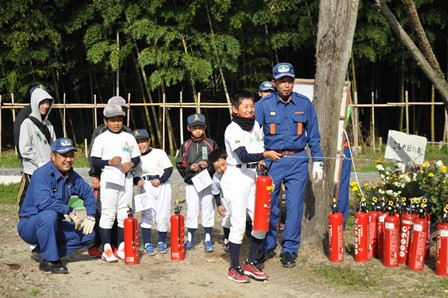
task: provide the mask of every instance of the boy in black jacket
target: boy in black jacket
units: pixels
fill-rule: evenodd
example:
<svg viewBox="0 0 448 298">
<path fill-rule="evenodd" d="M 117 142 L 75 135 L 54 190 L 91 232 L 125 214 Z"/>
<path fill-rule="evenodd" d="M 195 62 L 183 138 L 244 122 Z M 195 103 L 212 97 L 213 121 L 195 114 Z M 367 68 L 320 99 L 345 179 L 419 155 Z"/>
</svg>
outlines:
<svg viewBox="0 0 448 298">
<path fill-rule="evenodd" d="M 205 239 L 204 242 L 204 248 L 206 252 L 211 252 L 214 250 L 211 238 L 214 221 L 214 215 L 213 196 L 211 192 L 211 185 L 198 192 L 192 182 L 192 178 L 204 170 L 208 171 L 211 176 L 213 173 L 213 166 L 208 164 L 208 154 L 213 151 L 218 149 L 216 142 L 211 139 L 205 137 L 205 132 L 206 124 L 204 115 L 196 113 L 189 116 L 187 120 L 188 124 L 187 128 L 191 133 L 191 138 L 182 144 L 176 159 L 176 167 L 186 183 L 186 201 L 188 206 L 185 223 L 188 230 L 187 242 L 185 244 L 185 250 L 189 250 L 194 249 L 194 236 L 198 226 L 198 219 L 200 207 L 202 210 L 202 224 L 204 228 Z"/>
</svg>

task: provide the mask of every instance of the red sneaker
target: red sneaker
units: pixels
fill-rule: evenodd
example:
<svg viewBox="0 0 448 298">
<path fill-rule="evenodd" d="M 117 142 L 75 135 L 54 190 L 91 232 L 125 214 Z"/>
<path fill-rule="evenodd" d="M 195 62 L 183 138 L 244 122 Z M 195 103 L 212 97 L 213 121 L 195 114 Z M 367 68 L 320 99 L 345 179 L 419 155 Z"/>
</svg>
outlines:
<svg viewBox="0 0 448 298">
<path fill-rule="evenodd" d="M 101 258 L 102 255 L 101 254 L 98 248 L 99 247 L 92 247 L 88 249 L 88 253 L 91 258 Z"/>
<path fill-rule="evenodd" d="M 249 283 L 250 281 L 249 277 L 245 275 L 243 269 L 239 266 L 237 267 L 229 268 L 228 275 L 228 279 L 232 280 L 238 283 Z"/>
<path fill-rule="evenodd" d="M 244 270 L 244 274 L 248 276 L 252 277 L 257 280 L 264 280 L 268 278 L 268 274 L 260 269 L 259 265 L 255 262 L 249 263 L 244 262 L 242 269 Z"/>
</svg>

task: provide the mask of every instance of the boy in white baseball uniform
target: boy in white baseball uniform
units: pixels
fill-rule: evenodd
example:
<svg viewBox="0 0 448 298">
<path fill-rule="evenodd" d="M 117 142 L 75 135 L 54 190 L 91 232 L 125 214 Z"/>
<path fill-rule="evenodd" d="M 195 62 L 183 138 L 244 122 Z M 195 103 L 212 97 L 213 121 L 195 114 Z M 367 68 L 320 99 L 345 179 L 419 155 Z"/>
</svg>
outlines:
<svg viewBox="0 0 448 298">
<path fill-rule="evenodd" d="M 281 155 L 274 151 L 264 151 L 263 136 L 259 125 L 255 120 L 255 107 L 253 94 L 247 91 L 239 91 L 232 97 L 232 110 L 233 114 L 232 121 L 225 130 L 225 144 L 227 155 L 227 168 L 221 180 L 221 186 L 230 217 L 231 226 L 229 238 L 230 260 L 230 267 L 228 271 L 228 278 L 236 282 L 245 283 L 250 281 L 249 276 L 259 280 L 264 280 L 268 278 L 268 274 L 262 271 L 256 261 L 257 255 L 266 233 L 252 230 L 248 256 L 241 269 L 239 259 L 241 244 L 245 233 L 246 219 L 246 211 L 253 220 L 253 214 L 255 207 L 255 181 L 258 162 L 266 158 L 274 160 L 280 159 Z"/>
<path fill-rule="evenodd" d="M 141 163 L 136 170 L 138 176 L 134 180 L 141 189 L 141 193 L 145 193 L 155 198 L 156 204 L 155 209 L 142 210 L 141 221 L 141 228 L 144 246 L 146 253 L 152 256 L 156 254 L 151 243 L 151 228 L 156 222 L 158 233 L 158 248 L 161 254 L 166 254 L 166 243 L 167 231 L 169 226 L 170 216 L 170 206 L 172 195 L 172 191 L 169 179 L 173 171 L 173 166 L 167 155 L 163 150 L 150 147 L 150 138 L 147 129 L 136 129 L 132 133 L 136 140 L 141 154 Z"/>
<path fill-rule="evenodd" d="M 94 168 L 102 170 L 100 182 L 100 199 L 102 207 L 99 226 L 103 248 L 102 259 L 108 262 L 116 262 L 119 258 L 124 259 L 124 248 L 123 221 L 127 217 L 128 203 L 132 202 L 133 194 L 133 180 L 132 169 L 139 165 L 140 161 L 140 154 L 137 143 L 132 134 L 122 131 L 123 121 L 125 114 L 119 104 L 108 104 L 104 109 L 103 113 L 104 117 L 104 122 L 108 129 L 107 131 L 101 134 L 96 138 L 91 151 L 91 161 Z M 117 242 L 119 244 L 116 256 L 114 255 L 110 244 L 111 240 L 111 232 L 116 217 L 118 223 Z M 124 176 L 124 181 L 123 185 L 112 182 L 114 177 L 121 176 L 120 171 Z"/>
<path fill-rule="evenodd" d="M 229 244 L 230 222 L 230 218 L 227 209 L 226 204 L 224 200 L 221 201 L 221 180 L 223 175 L 227 168 L 227 154 L 221 150 L 217 150 L 210 153 L 209 160 L 209 164 L 212 164 L 216 172 L 213 174 L 212 180 L 211 191 L 215 199 L 215 203 L 216 203 L 219 214 L 223 217 L 222 221 L 223 233 L 223 249 L 225 252 L 229 252 Z"/>
<path fill-rule="evenodd" d="M 202 224 L 205 236 L 204 243 L 204 248 L 206 252 L 212 252 L 214 249 L 211 238 L 214 221 L 214 213 L 213 196 L 211 193 L 211 187 L 209 186 L 198 192 L 192 182 L 192 178 L 203 171 L 208 171 L 209 174 L 213 174 L 214 168 L 208 164 L 208 155 L 212 152 L 219 148 L 214 140 L 205 137 L 206 124 L 204 115 L 197 113 L 191 115 L 187 119 L 188 124 L 187 128 L 191 133 L 191 138 L 183 143 L 176 158 L 176 166 L 186 185 L 186 201 L 188 206 L 186 215 L 185 224 L 188 230 L 187 237 L 187 241 L 185 244 L 185 250 L 189 250 L 194 249 L 194 236 L 198 226 L 199 211 L 202 210 Z"/>
</svg>

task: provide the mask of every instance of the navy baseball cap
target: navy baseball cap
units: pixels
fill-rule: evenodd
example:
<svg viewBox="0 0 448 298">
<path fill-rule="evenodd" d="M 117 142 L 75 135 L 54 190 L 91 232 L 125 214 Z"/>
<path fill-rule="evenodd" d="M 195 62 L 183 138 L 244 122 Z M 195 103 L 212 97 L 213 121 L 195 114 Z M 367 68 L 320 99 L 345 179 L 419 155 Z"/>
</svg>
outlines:
<svg viewBox="0 0 448 298">
<path fill-rule="evenodd" d="M 52 152 L 56 152 L 60 154 L 64 154 L 70 151 L 76 151 L 78 150 L 74 147 L 73 142 L 70 138 L 57 138 L 51 145 L 51 150 Z"/>
<path fill-rule="evenodd" d="M 262 82 L 259 86 L 259 90 L 262 91 L 269 91 L 267 90 L 275 91 L 275 89 L 272 83 L 273 82 L 267 81 Z"/>
<path fill-rule="evenodd" d="M 188 115 L 187 122 L 189 127 L 191 127 L 197 125 L 202 125 L 206 126 L 205 117 L 204 115 L 199 113 L 196 113 L 189 116 Z"/>
<path fill-rule="evenodd" d="M 126 114 L 123 111 L 121 106 L 118 104 L 109 104 L 104 108 L 103 113 L 104 117 L 109 118 L 117 116 L 123 116 L 123 118 Z"/>
<path fill-rule="evenodd" d="M 148 131 L 145 129 L 135 129 L 132 133 L 136 140 L 143 139 L 150 139 Z"/>
<path fill-rule="evenodd" d="M 272 74 L 275 81 L 285 76 L 292 77 L 290 78 L 295 78 L 294 69 L 291 63 L 283 62 L 274 66 Z"/>
</svg>

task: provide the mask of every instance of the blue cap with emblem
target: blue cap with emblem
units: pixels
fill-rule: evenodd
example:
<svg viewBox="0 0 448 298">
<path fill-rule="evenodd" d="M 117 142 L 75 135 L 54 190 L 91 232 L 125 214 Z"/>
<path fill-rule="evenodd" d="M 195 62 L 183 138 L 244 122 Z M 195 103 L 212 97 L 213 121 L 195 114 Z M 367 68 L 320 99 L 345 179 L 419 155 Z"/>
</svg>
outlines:
<svg viewBox="0 0 448 298">
<path fill-rule="evenodd" d="M 136 140 L 143 139 L 150 139 L 148 131 L 145 129 L 135 129 L 132 133 Z"/>
<path fill-rule="evenodd" d="M 199 113 L 196 113 L 189 116 L 188 115 L 187 122 L 189 127 L 191 127 L 197 125 L 202 125 L 206 126 L 205 117 L 204 115 Z"/>
<path fill-rule="evenodd" d="M 274 66 L 273 71 L 273 76 L 274 80 L 277 80 L 285 76 L 292 77 L 290 78 L 295 78 L 294 69 L 291 63 L 283 62 Z"/>
<path fill-rule="evenodd" d="M 52 152 L 56 152 L 60 154 L 64 154 L 70 151 L 76 151 L 78 150 L 74 147 L 73 142 L 70 138 L 57 138 L 51 145 L 51 150 Z"/>
<path fill-rule="evenodd" d="M 269 91 L 267 90 L 275 91 L 275 89 L 272 83 L 273 82 L 267 81 L 265 81 L 260 84 L 259 89 L 261 91 Z"/>
</svg>

